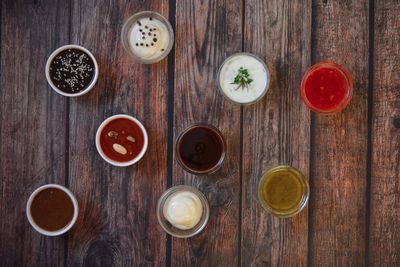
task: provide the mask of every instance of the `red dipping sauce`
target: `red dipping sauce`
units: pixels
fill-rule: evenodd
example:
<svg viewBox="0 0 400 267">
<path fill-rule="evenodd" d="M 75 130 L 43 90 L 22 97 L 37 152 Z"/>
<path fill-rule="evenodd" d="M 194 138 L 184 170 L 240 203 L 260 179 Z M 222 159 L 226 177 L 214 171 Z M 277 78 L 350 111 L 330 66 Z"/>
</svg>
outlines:
<svg viewBox="0 0 400 267">
<path fill-rule="evenodd" d="M 126 118 L 115 118 L 110 121 L 105 125 L 100 134 L 100 145 L 103 153 L 110 159 L 117 162 L 128 162 L 133 160 L 140 154 L 144 147 L 145 143 L 145 139 L 143 131 L 141 127 L 134 121 L 130 119 Z"/>
<path fill-rule="evenodd" d="M 321 62 L 312 66 L 306 73 L 303 78 L 301 88 L 301 95 L 306 105 L 314 112 L 325 114 L 331 114 L 339 112 L 345 108 L 351 99 L 353 90 L 352 80 L 348 72 L 341 66 L 333 62 Z"/>
</svg>

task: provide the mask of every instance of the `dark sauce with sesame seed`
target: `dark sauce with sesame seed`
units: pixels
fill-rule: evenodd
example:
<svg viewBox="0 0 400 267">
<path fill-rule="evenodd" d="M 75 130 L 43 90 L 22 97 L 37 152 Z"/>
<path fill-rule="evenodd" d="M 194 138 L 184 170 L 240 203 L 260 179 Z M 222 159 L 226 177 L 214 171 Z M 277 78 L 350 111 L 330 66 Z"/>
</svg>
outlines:
<svg viewBox="0 0 400 267">
<path fill-rule="evenodd" d="M 56 188 L 46 188 L 39 192 L 33 199 L 30 209 L 31 215 L 34 222 L 41 228 L 48 231 L 55 231 L 63 229 L 65 227 L 72 221 L 74 213 L 74 208 L 73 203 L 71 199 L 67 193 L 60 189 Z"/>
<path fill-rule="evenodd" d="M 106 156 L 112 160 L 119 162 L 126 162 L 130 161 L 134 159 L 139 155 L 142 150 L 144 146 L 144 135 L 139 125 L 133 121 L 129 119 L 123 118 L 118 118 L 111 121 L 105 126 L 101 132 L 100 137 L 100 145 L 103 152 Z M 115 144 L 120 145 L 126 149 L 126 153 L 122 154 L 115 150 L 113 146 Z"/>
<path fill-rule="evenodd" d="M 66 93 L 71 94 L 75 94 L 87 89 L 92 82 L 94 78 L 95 74 L 95 65 L 91 57 L 85 52 L 79 49 L 74 48 L 70 48 L 62 51 L 55 56 L 50 64 L 49 72 L 52 83 L 60 90 Z"/>
</svg>

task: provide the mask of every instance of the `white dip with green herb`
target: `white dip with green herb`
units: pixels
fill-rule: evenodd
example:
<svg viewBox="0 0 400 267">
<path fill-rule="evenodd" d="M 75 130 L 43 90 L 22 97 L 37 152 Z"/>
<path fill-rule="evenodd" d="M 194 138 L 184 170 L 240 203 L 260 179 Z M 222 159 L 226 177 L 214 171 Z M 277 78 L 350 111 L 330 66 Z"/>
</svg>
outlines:
<svg viewBox="0 0 400 267">
<path fill-rule="evenodd" d="M 269 80 L 269 73 L 262 61 L 252 55 L 239 53 L 232 56 L 226 60 L 221 68 L 219 76 L 219 82 L 222 92 L 231 100 L 242 104 L 251 103 L 263 96 L 268 88 Z"/>
</svg>

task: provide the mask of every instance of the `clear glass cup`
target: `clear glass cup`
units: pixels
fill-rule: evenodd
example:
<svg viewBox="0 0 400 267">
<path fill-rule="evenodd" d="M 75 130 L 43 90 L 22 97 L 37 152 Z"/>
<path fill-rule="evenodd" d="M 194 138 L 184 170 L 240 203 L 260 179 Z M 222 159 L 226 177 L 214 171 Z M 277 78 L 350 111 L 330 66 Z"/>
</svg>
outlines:
<svg viewBox="0 0 400 267">
<path fill-rule="evenodd" d="M 210 125 L 204 124 L 194 124 L 182 131 L 179 135 L 176 141 L 175 148 L 175 157 L 180 166 L 186 171 L 193 174 L 198 175 L 204 175 L 211 174 L 215 172 L 220 169 L 222 165 L 226 155 L 226 148 L 227 146 L 224 138 L 221 132 L 215 127 Z M 209 168 L 200 170 L 201 169 L 196 169 L 192 167 L 188 166 L 182 158 L 180 152 L 180 148 L 182 144 L 182 140 L 186 135 L 192 131 L 196 130 L 198 128 L 205 128 L 214 134 L 218 139 L 221 146 L 222 153 L 218 161 L 214 165 Z"/>
<path fill-rule="evenodd" d="M 308 202 L 309 196 L 310 191 L 308 182 L 305 176 L 298 170 L 290 166 L 285 165 L 281 165 L 270 169 L 264 174 L 260 180 L 258 187 L 258 197 L 261 204 L 264 209 L 276 217 L 285 218 L 291 217 L 297 214 L 302 211 Z M 274 175 L 279 173 L 283 174 L 287 173 L 297 178 L 303 192 L 300 200 L 297 205 L 286 210 L 279 210 L 269 205 L 267 201 L 263 197 L 263 191 L 265 184 L 268 180 L 270 178 Z"/>
<path fill-rule="evenodd" d="M 210 210 L 208 202 L 204 194 L 194 187 L 185 185 L 179 185 L 172 187 L 165 191 L 160 197 L 158 201 L 157 208 L 156 212 L 158 221 L 163 230 L 172 236 L 180 238 L 187 238 L 196 235 L 202 231 L 206 226 L 208 222 L 210 214 Z M 187 191 L 191 192 L 198 196 L 202 204 L 202 215 L 200 220 L 196 226 L 190 229 L 186 230 L 179 229 L 171 225 L 164 216 L 163 211 L 164 206 L 168 198 L 173 194 L 177 192 L 187 192 Z"/>
<path fill-rule="evenodd" d="M 143 11 L 135 14 L 128 19 L 124 24 L 122 28 L 121 35 L 121 41 L 124 48 L 127 53 L 133 58 L 137 61 L 144 64 L 152 64 L 160 61 L 166 57 L 172 49 L 174 42 L 174 34 L 173 29 L 169 21 L 165 17 L 160 14 L 156 12 L 150 11 Z M 150 17 L 156 19 L 163 23 L 167 30 L 167 34 L 169 35 L 169 40 L 168 44 L 163 53 L 159 56 L 155 58 L 148 59 L 142 58 L 135 54 L 132 50 L 131 44 L 129 40 L 129 36 L 133 27 L 137 22 L 144 18 L 148 18 Z"/>
<path fill-rule="evenodd" d="M 320 114 L 327 115 L 335 114 L 342 111 L 349 103 L 352 97 L 353 93 L 353 86 L 352 79 L 348 71 L 338 64 L 334 62 L 330 61 L 323 61 L 318 63 L 317 63 L 309 68 L 304 75 L 302 79 L 301 86 L 301 96 L 304 102 L 308 108 L 312 111 Z M 317 107 L 310 102 L 306 94 L 306 87 L 305 85 L 307 80 L 313 73 L 322 68 L 326 68 L 335 70 L 342 76 L 346 83 L 346 89 L 345 96 L 337 106 L 331 109 L 322 109 Z"/>
<path fill-rule="evenodd" d="M 233 54 L 224 60 L 224 61 L 219 68 L 217 76 L 217 83 L 219 91 L 223 94 L 224 97 L 233 103 L 245 106 L 246 105 L 250 105 L 255 103 L 259 101 L 264 97 L 267 92 L 269 88 L 270 80 L 270 73 L 268 67 L 264 61 L 259 57 L 253 54 L 246 52 L 241 52 Z M 264 89 L 263 87 L 263 92 L 256 98 L 252 101 L 248 102 L 239 102 L 232 99 L 225 93 L 221 86 L 221 72 L 225 64 L 234 58 L 239 56 L 247 56 L 251 57 L 255 59 L 259 62 L 261 63 L 265 70 L 266 76 L 266 84 Z"/>
</svg>

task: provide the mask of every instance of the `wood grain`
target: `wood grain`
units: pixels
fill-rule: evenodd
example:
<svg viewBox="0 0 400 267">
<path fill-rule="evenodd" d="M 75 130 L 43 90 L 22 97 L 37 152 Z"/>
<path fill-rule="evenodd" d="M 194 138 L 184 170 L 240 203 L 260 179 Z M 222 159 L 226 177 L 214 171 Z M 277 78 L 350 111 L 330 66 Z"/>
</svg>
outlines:
<svg viewBox="0 0 400 267">
<path fill-rule="evenodd" d="M 67 41 L 69 20 L 68 13 L 69 7 L 68 2 L 62 1 L 43 2 L 31 1 L 1 1 L 1 59 L 0 96 L 1 100 L 0 111 L 0 180 L 0 257 L 2 266 L 55 266 L 64 264 L 64 257 L 65 237 L 47 238 L 42 236 L 31 227 L 25 214 L 25 206 L 28 199 L 33 190 L 46 183 L 65 184 L 65 147 L 66 133 L 65 129 L 66 109 L 66 99 L 58 95 L 48 86 L 44 73 L 47 58 L 56 47 Z M 65 15 L 61 10 L 67 11 Z"/>
<path fill-rule="evenodd" d="M 212 175 L 204 176 L 194 176 L 187 173 L 175 162 L 174 169 L 173 185 L 182 184 L 188 184 L 196 187 L 205 194 L 209 201 L 211 210 L 210 219 L 206 228 L 201 234 L 189 239 L 173 239 L 171 260 L 172 266 L 237 266 L 239 253 L 238 246 L 239 235 L 240 175 L 239 169 L 240 159 L 240 107 L 234 105 L 224 98 L 217 88 L 216 83 L 218 67 L 228 55 L 241 50 L 241 1 L 213 1 L 177 0 L 176 5 L 176 30 L 174 120 L 174 133 L 175 137 L 184 129 L 193 123 L 207 123 L 216 126 L 223 134 L 227 143 L 227 156 L 221 170 Z"/>
<path fill-rule="evenodd" d="M 371 195 L 371 217 L 370 222 L 369 261 L 371 266 L 400 266 L 400 217 L 399 213 L 400 205 L 400 103 L 400 1 L 375 1 L 375 21 L 373 95 L 372 140 Z"/>
<path fill-rule="evenodd" d="M 311 167 L 313 171 L 311 187 L 310 218 L 310 257 L 310 265 L 315 266 L 365 266 L 366 200 L 367 143 L 368 139 L 368 107 L 367 103 L 368 95 L 368 22 L 369 10 L 368 1 L 316 1 L 315 11 L 314 15 L 313 58 L 314 63 L 324 60 L 331 60 L 340 64 L 349 71 L 353 79 L 354 89 L 353 97 L 349 105 L 342 113 L 331 116 L 315 115 L 313 149 L 312 153 L 313 163 Z"/>
<path fill-rule="evenodd" d="M 123 49 L 120 40 L 120 34 L 123 23 L 134 13 L 144 10 L 154 10 L 168 16 L 168 1 L 158 1 L 134 2 L 130 1 L 73 1 L 72 24 L 72 42 L 83 45 L 93 52 L 98 61 L 100 71 L 98 83 L 88 95 L 70 101 L 69 152 L 70 170 L 69 177 L 70 187 L 78 196 L 81 210 L 76 227 L 72 230 L 68 245 L 68 266 L 161 266 L 165 264 L 166 252 L 166 235 L 158 225 L 155 211 L 157 200 L 166 187 L 167 155 L 167 59 L 155 65 L 144 65 L 134 62 Z M 141 120 L 149 133 L 149 148 L 143 159 L 134 166 L 123 168 L 114 167 L 102 160 L 95 148 L 95 132 L 102 121 L 108 117 L 120 113 L 130 114 Z"/>
<path fill-rule="evenodd" d="M 282 164 L 291 165 L 298 169 L 308 177 L 309 171 L 309 129 L 310 113 L 301 101 L 299 87 L 303 73 L 310 64 L 311 18 L 311 1 L 263 1 L 249 0 L 246 8 L 244 50 L 260 56 L 268 65 L 271 75 L 271 81 L 269 90 L 264 98 L 259 103 L 244 108 L 243 133 L 243 175 L 242 214 L 243 221 L 242 246 L 242 266 L 307 266 L 307 236 L 307 208 L 295 217 L 287 219 L 278 219 L 269 214 L 263 209 L 258 200 L 258 184 L 264 172 L 272 167 Z"/>
</svg>

